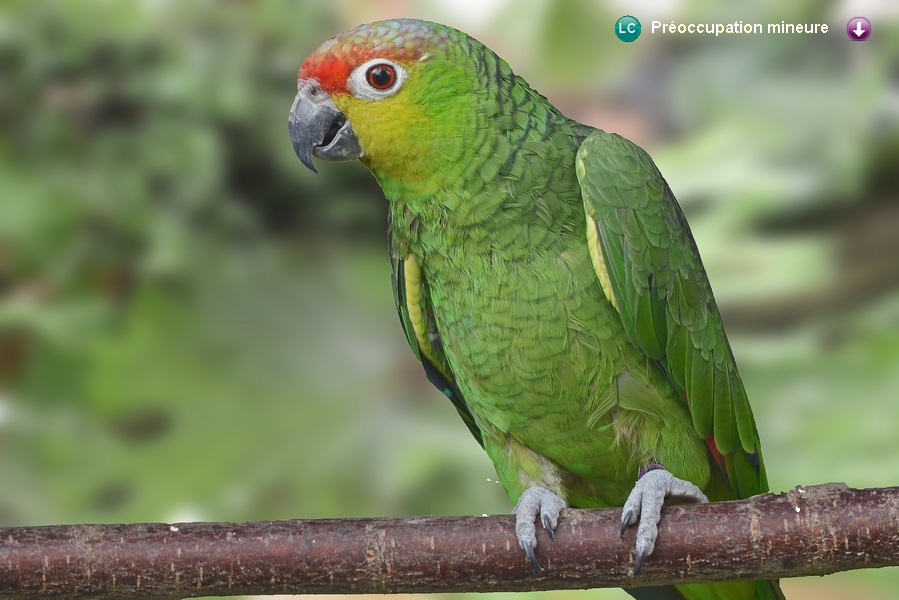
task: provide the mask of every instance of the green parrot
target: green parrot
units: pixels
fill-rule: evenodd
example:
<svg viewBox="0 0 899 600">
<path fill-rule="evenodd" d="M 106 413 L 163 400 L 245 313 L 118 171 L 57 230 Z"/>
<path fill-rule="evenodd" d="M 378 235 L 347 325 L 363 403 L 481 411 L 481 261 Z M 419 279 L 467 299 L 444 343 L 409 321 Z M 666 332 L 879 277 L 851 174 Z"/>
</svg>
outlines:
<svg viewBox="0 0 899 600">
<path fill-rule="evenodd" d="M 622 530 L 637 524 L 635 577 L 654 546 L 662 503 L 670 495 L 701 502 L 745 498 L 768 490 L 757 430 L 713 295 L 689 227 L 668 185 L 647 153 L 630 141 L 566 118 L 487 47 L 460 31 L 432 22 L 398 19 L 362 25 L 326 41 L 302 63 L 288 129 L 297 157 L 314 172 L 312 156 L 331 163 L 358 159 L 374 174 L 390 204 L 389 236 L 396 303 L 407 339 L 429 378 L 454 404 L 462 419 L 493 462 L 502 485 L 513 503 L 519 545 L 536 569 L 536 521 L 552 536 L 562 508 L 622 507 Z M 755 581 L 627 589 L 635 599 L 783 599 L 778 581 Z"/>
</svg>

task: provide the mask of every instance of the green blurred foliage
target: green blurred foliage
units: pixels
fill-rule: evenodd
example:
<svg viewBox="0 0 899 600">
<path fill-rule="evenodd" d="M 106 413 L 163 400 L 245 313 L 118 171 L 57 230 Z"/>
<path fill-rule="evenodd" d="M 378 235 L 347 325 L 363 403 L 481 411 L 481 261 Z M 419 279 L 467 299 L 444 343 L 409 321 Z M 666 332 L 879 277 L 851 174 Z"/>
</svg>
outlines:
<svg viewBox="0 0 899 600">
<path fill-rule="evenodd" d="M 854 486 L 891 486 L 899 480 L 899 265 L 899 109 L 899 26 L 886 12 L 867 14 L 876 32 L 865 44 L 848 42 L 842 30 L 853 8 L 838 3 L 761 1 L 738 4 L 696 0 L 631 7 L 628 3 L 534 0 L 474 3 L 324 1 L 136 2 L 8 0 L 0 8 L 0 482 L 0 525 L 76 522 L 234 520 L 385 515 L 492 513 L 510 510 L 490 465 L 444 398 L 427 383 L 407 348 L 395 316 L 384 239 L 385 202 L 369 174 L 358 164 L 325 165 L 313 176 L 295 160 L 285 131 L 299 63 L 323 40 L 362 21 L 403 15 L 442 21 L 466 30 L 498 51 L 524 78 L 574 118 L 632 138 L 650 150 L 687 212 L 722 308 L 761 431 L 772 489 L 839 480 Z M 828 22 L 827 36 L 652 36 L 650 22 L 684 22 Z M 790 598 L 886 598 L 899 581 L 895 569 L 786 582 Z M 612 36 L 612 23 L 629 12 L 645 25 L 640 41 L 624 45 Z M 618 590 L 579 593 L 624 598 Z"/>
</svg>

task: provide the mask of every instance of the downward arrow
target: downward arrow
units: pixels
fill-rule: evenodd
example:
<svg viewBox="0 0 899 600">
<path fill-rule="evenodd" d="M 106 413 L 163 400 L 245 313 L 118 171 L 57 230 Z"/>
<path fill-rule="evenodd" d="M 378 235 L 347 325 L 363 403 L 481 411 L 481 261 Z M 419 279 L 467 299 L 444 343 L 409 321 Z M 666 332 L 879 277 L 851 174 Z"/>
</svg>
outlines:
<svg viewBox="0 0 899 600">
<path fill-rule="evenodd" d="M 855 35 L 860 38 L 864 34 L 866 30 L 862 27 L 862 21 L 857 19 L 856 24 L 856 29 L 852 30 Z"/>
</svg>

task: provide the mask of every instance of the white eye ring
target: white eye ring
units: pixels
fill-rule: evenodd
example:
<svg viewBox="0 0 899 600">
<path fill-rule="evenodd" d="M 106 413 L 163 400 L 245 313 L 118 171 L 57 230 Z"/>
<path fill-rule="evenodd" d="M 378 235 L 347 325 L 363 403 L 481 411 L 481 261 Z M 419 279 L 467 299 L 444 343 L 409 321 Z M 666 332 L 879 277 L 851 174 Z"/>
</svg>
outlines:
<svg viewBox="0 0 899 600">
<path fill-rule="evenodd" d="M 375 58 L 355 68 L 348 78 L 348 87 L 354 96 L 361 99 L 376 101 L 386 98 L 396 93 L 401 87 L 406 79 L 407 73 L 406 69 L 397 63 L 386 59 Z M 394 74 L 394 80 L 390 86 L 384 89 L 375 88 L 368 80 L 370 70 L 377 65 L 383 65 L 392 69 Z"/>
</svg>

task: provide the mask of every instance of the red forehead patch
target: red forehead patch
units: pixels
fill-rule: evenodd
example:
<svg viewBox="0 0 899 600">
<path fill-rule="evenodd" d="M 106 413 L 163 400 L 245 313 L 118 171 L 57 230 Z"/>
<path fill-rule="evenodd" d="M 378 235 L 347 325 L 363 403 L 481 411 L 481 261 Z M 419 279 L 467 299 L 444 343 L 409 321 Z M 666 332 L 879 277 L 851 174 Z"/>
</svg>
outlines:
<svg viewBox="0 0 899 600">
<path fill-rule="evenodd" d="M 322 89 L 331 95 L 336 92 L 347 93 L 347 79 L 356 65 L 348 62 L 345 57 L 338 57 L 330 54 L 320 55 L 314 52 L 304 62 L 297 76 L 301 79 L 308 79 L 313 78 L 318 80 Z"/>
<path fill-rule="evenodd" d="M 402 63 L 418 60 L 426 53 L 435 51 L 446 43 L 452 35 L 460 33 L 439 24 L 407 19 L 400 19 L 362 25 L 352 30 L 340 34 L 324 43 L 304 61 L 298 75 L 302 79 L 316 78 L 323 90 L 330 94 L 337 93 L 347 93 L 347 79 L 355 68 L 374 58 L 383 58 Z"/>
</svg>

